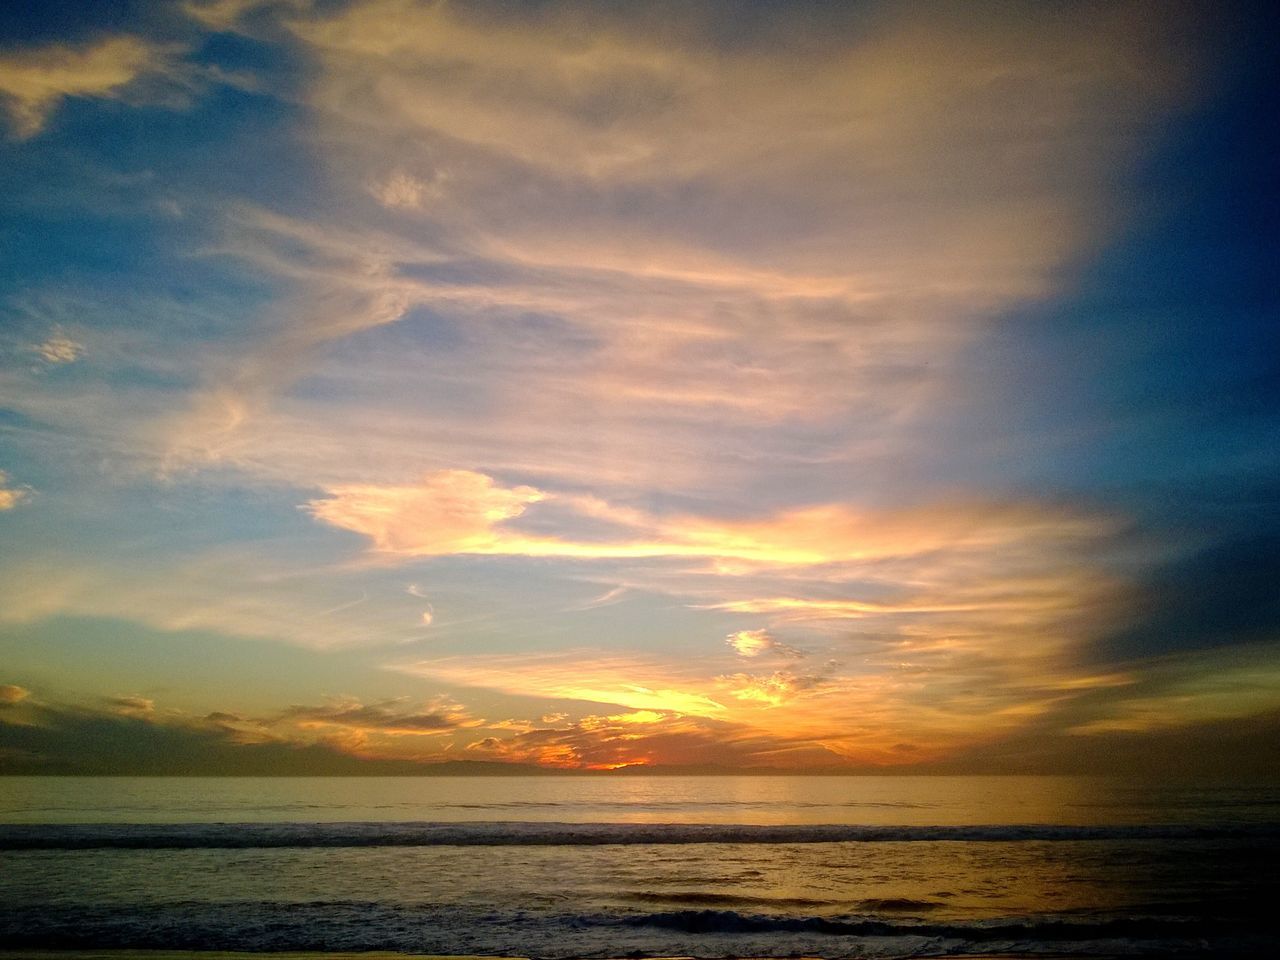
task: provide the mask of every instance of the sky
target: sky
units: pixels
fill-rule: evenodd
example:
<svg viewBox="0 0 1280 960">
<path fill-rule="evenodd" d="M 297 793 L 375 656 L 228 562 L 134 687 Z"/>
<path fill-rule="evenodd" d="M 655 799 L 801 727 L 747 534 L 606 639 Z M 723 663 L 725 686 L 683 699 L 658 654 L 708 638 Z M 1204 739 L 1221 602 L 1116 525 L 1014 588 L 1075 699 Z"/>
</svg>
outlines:
<svg viewBox="0 0 1280 960">
<path fill-rule="evenodd" d="M 5 773 L 406 773 L 457 760 L 589 769 L 1254 774 L 1280 770 L 1280 326 L 1277 322 L 1276 52 L 1264 5 L 1159 3 L 453 2 L 290 0 L 66 1 L 6 7 L 0 19 L 0 770 Z"/>
</svg>

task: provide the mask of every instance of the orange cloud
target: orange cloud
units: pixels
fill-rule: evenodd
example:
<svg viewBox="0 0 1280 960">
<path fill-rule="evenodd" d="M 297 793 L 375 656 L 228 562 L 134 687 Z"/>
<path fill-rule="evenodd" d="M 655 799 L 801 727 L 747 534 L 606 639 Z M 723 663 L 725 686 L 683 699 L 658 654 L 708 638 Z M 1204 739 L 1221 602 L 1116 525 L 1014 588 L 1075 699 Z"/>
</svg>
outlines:
<svg viewBox="0 0 1280 960">
<path fill-rule="evenodd" d="M 525 696 L 615 704 L 622 707 L 720 719 L 822 746 L 856 763 L 912 763 L 999 737 L 1111 681 L 1075 665 L 1085 633 L 1080 609 L 1105 609 L 1115 585 L 1081 561 L 1081 553 L 1116 530 L 1114 519 L 1029 504 L 952 504 L 876 513 L 838 504 L 789 510 L 761 519 L 722 520 L 688 516 L 664 517 L 590 498 L 499 486 L 483 475 L 454 471 L 430 476 L 417 487 L 342 491 L 312 505 L 319 517 L 368 534 L 375 544 L 395 545 L 395 556 L 437 555 L 453 550 L 512 556 L 555 556 L 589 560 L 647 557 L 705 561 L 699 567 L 646 565 L 623 584 L 639 589 L 716 594 L 748 592 L 760 583 L 783 577 L 792 593 L 691 604 L 725 613 L 761 614 L 805 628 L 815 668 L 738 672 L 728 652 L 752 659 L 801 656 L 764 627 L 735 630 L 718 650 L 711 645 L 680 663 L 580 649 L 529 655 L 443 657 L 395 667 L 436 680 Z M 607 521 L 607 536 L 534 535 L 520 528 L 525 521 L 568 529 L 588 521 Z M 467 522 L 430 524 L 436 497 L 444 497 Z M 857 621 L 857 631 L 822 626 Z M 901 743 L 915 744 L 912 751 L 894 752 Z M 871 590 L 881 599 L 856 599 Z"/>
<path fill-rule="evenodd" d="M 639 711 L 647 710 L 707 716 L 714 716 L 724 711 L 725 706 L 701 692 L 696 677 L 684 676 L 654 661 L 629 656 L 603 654 L 597 651 L 569 650 L 552 654 L 523 656 L 495 655 L 441 658 L 398 664 L 393 669 L 453 684 L 491 689 L 513 694 L 618 705 Z"/>
<path fill-rule="evenodd" d="M 0 512 L 12 509 L 27 497 L 27 491 L 21 488 L 9 486 L 9 477 L 4 471 L 0 471 Z"/>
<path fill-rule="evenodd" d="M 736 652 L 745 657 L 756 657 L 773 647 L 773 640 L 765 629 L 757 630 L 742 630 L 729 635 L 726 641 Z"/>
<path fill-rule="evenodd" d="M 625 714 L 587 716 L 576 722 L 526 726 L 513 735 L 484 737 L 466 745 L 467 752 L 476 757 L 570 768 L 607 769 L 636 765 L 765 766 L 783 768 L 840 765 L 845 758 L 815 743 L 803 742 L 723 720 L 657 711 L 641 711 Z"/>
<path fill-rule="evenodd" d="M 823 678 L 816 676 L 801 676 L 789 671 L 778 671 L 769 675 L 761 676 L 740 673 L 719 678 L 719 682 L 727 686 L 731 695 L 741 700 L 756 701 L 776 707 L 790 700 L 802 691 L 813 689 L 823 683 Z"/>
<path fill-rule="evenodd" d="M 215 727 L 239 744 L 291 744 L 297 746 L 321 745 L 343 754 L 364 759 L 434 762 L 447 759 L 455 737 L 466 730 L 484 726 L 484 721 L 471 715 L 462 705 L 442 696 L 423 702 L 404 697 L 368 702 L 346 696 L 334 697 L 321 704 L 296 704 L 268 715 L 245 715 L 217 710 L 197 721 L 172 715 L 169 722 L 190 722 Z"/>
<path fill-rule="evenodd" d="M 766 628 L 750 630 L 739 630 L 729 635 L 725 642 L 741 656 L 751 658 L 759 657 L 767 653 L 779 654 L 789 658 L 803 658 L 804 653 L 775 639 Z"/>
<path fill-rule="evenodd" d="M 406 486 L 351 485 L 330 489 L 330 498 L 310 501 L 307 506 L 313 516 L 332 525 L 361 533 L 372 539 L 377 550 L 390 553 L 413 554 L 488 553 L 503 552 L 503 535 L 497 525 L 522 514 L 528 504 L 544 499 L 544 493 L 527 486 L 504 488 L 496 485 L 490 477 L 470 471 L 448 470 L 426 475 L 418 485 Z"/>
<path fill-rule="evenodd" d="M 30 691 L 20 686 L 13 684 L 0 684 L 0 705 L 13 705 L 22 702 L 30 697 Z"/>
<path fill-rule="evenodd" d="M 967 604 L 948 604 L 944 602 L 936 605 L 876 603 L 856 600 L 827 600 L 792 597 L 772 597 L 731 601 L 710 605 L 706 608 L 738 613 L 775 613 L 789 619 L 852 619 L 898 613 L 949 612 L 982 609 L 984 605 L 975 603 Z"/>
<path fill-rule="evenodd" d="M 871 664 L 851 673 L 830 662 L 807 674 L 783 669 L 766 674 L 725 673 L 727 663 L 700 656 L 675 664 L 636 655 L 619 655 L 590 650 L 571 650 L 545 654 L 451 657 L 397 664 L 393 669 L 434 681 L 522 696 L 612 704 L 625 709 L 627 714 L 609 714 L 617 742 L 627 742 L 634 732 L 623 728 L 629 724 L 645 724 L 655 715 L 696 725 L 706 720 L 749 736 L 823 753 L 847 763 L 898 764 L 946 754 L 964 745 L 1001 736 L 1026 721 L 1025 704 L 1066 696 L 1018 687 L 1019 674 L 1003 674 L 1001 666 L 977 665 L 967 658 L 955 660 L 951 673 Z M 495 751 L 500 731 L 530 732 L 531 724 L 486 724 L 496 741 L 483 738 L 477 750 Z M 561 752 L 540 761 L 574 766 L 583 759 L 564 752 L 564 739 L 546 734 Z M 910 756 L 895 750 L 895 744 L 910 741 L 920 745 Z M 975 683 L 985 683 L 988 691 L 979 697 L 968 692 Z M 655 751 L 647 762 L 679 762 Z M 589 730 L 595 721 L 586 720 L 572 726 Z"/>
<path fill-rule="evenodd" d="M 761 520 L 727 521 L 695 517 L 660 518 L 632 510 L 613 509 L 596 499 L 560 498 L 559 503 L 634 529 L 633 535 L 589 540 L 529 534 L 506 522 L 522 516 L 530 504 L 559 499 L 531 486 L 501 487 L 484 474 L 459 469 L 427 474 L 417 485 L 346 485 L 329 488 L 327 497 L 310 501 L 305 506 L 320 521 L 367 536 L 379 552 L 407 557 L 471 554 L 594 559 L 695 558 L 716 561 L 721 572 L 734 573 L 735 565 L 772 567 L 811 566 L 920 555 L 943 549 L 989 551 L 1033 540 L 1042 544 L 1089 539 L 1111 528 L 1108 520 L 1028 505 L 1001 506 L 963 505 L 875 514 L 839 504 L 793 509 Z"/>
</svg>

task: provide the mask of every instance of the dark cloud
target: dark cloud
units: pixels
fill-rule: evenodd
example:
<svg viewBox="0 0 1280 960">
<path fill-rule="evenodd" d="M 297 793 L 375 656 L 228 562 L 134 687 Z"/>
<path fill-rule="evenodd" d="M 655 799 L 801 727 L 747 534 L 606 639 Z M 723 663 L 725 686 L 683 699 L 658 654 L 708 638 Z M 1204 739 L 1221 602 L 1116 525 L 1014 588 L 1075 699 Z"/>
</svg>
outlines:
<svg viewBox="0 0 1280 960">
<path fill-rule="evenodd" d="M 1016 736 L 968 752 L 961 757 L 916 768 L 914 772 L 973 774 L 1071 774 L 1137 776 L 1170 780 L 1182 777 L 1224 779 L 1274 777 L 1280 769 L 1280 710 L 1247 717 L 1223 719 L 1151 731 L 1110 731 L 1086 735 L 1072 735 L 1034 725 Z"/>
<path fill-rule="evenodd" d="M 360 730 L 402 732 L 434 732 L 455 729 L 468 720 L 459 708 L 445 705 L 423 711 L 406 710 L 404 700 L 390 700 L 369 704 L 343 702 L 321 706 L 293 705 L 283 712 L 280 719 L 300 723 L 316 723 L 336 725 Z"/>
<path fill-rule="evenodd" d="M 814 742 L 792 739 L 722 721 L 646 711 L 540 726 L 506 723 L 512 735 L 480 737 L 467 748 L 472 761 L 434 762 L 360 756 L 344 750 L 340 742 L 304 742 L 275 735 L 255 721 L 221 711 L 197 718 L 48 704 L 29 696 L 0 712 L 0 774 L 159 775 L 422 775 L 440 773 L 548 772 L 538 764 L 575 768 L 648 767 L 677 772 L 789 769 L 800 771 L 861 772 Z M 1049 716 L 1008 738 L 966 751 L 953 759 L 894 767 L 896 773 L 1065 773 L 1215 776 L 1266 775 L 1280 769 L 1280 710 L 1263 714 L 1148 731 L 1113 730 L 1087 734 L 1063 733 L 1066 723 L 1081 717 Z M 906 757 L 918 750 L 913 744 L 899 743 L 893 749 Z M 257 739 L 245 739 L 246 725 L 256 730 Z"/>
<path fill-rule="evenodd" d="M 198 722 L 161 722 L 145 716 L 62 706 L 40 705 L 24 709 L 20 722 L 5 721 L 0 723 L 0 772 L 13 774 L 213 775 L 228 774 L 336 774 L 361 772 L 369 765 L 324 746 L 306 746 L 272 742 L 246 744 L 238 742 L 231 730 Z"/>
<path fill-rule="evenodd" d="M 155 710 L 155 704 L 152 699 L 138 696 L 107 697 L 105 703 L 121 711 L 149 713 Z"/>
<path fill-rule="evenodd" d="M 1102 659 L 1126 661 L 1176 653 L 1280 639 L 1280 533 L 1270 532 L 1261 535 L 1224 541 L 1153 571 L 1138 590 L 1136 610 L 1127 623 L 1101 637 L 1095 650 Z"/>
<path fill-rule="evenodd" d="M 115 698 L 104 709 L 38 702 L 24 696 L 11 699 L 0 721 L 0 774 L 226 775 L 334 775 L 423 773 L 425 764 L 414 760 L 357 756 L 344 750 L 340 742 L 315 742 L 297 737 L 286 724 L 274 731 L 270 723 L 217 710 L 200 719 L 169 712 L 159 714 L 142 706 L 141 698 Z M 334 726 L 351 728 L 342 716 L 387 724 L 379 729 L 390 729 L 391 718 L 384 705 L 361 707 L 347 705 L 346 709 L 294 707 L 292 717 L 325 713 Z M 399 715 L 400 729 L 427 730 L 430 723 L 449 723 L 447 716 Z"/>
</svg>

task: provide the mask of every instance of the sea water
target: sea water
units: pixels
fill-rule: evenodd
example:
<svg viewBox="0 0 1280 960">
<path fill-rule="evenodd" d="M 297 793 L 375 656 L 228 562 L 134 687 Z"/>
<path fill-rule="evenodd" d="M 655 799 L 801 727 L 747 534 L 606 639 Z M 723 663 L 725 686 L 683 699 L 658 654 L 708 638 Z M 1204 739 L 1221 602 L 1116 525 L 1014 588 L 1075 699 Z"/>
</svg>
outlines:
<svg viewBox="0 0 1280 960">
<path fill-rule="evenodd" d="M 1272 917 L 1280 890 L 1280 787 L 1164 784 L 1074 777 L 661 777 L 601 776 L 359 778 L 0 778 L 0 945 L 34 948 L 92 947 L 245 950 L 382 950 L 559 957 L 692 956 L 900 957 L 977 954 L 1266 956 L 1280 949 Z"/>
</svg>

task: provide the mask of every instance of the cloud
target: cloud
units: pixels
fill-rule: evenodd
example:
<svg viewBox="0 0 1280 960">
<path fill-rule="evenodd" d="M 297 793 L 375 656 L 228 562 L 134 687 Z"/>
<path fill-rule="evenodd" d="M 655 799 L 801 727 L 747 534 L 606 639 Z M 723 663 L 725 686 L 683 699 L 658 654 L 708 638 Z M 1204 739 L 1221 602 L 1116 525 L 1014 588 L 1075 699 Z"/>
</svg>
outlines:
<svg viewBox="0 0 1280 960">
<path fill-rule="evenodd" d="M 171 45 L 154 43 L 135 36 L 116 36 L 78 47 L 57 44 L 17 51 L 0 58 L 0 93 L 8 110 L 14 133 L 21 140 L 39 133 L 62 100 L 68 97 L 89 97 L 105 99 L 121 99 L 129 95 L 130 84 L 150 75 L 175 75 L 175 60 L 181 49 Z"/>
<path fill-rule="evenodd" d="M 1005 774 L 1080 774 L 1128 777 L 1219 779 L 1238 784 L 1242 778 L 1267 780 L 1280 760 L 1280 711 L 1274 708 L 1260 712 L 1144 728 L 1100 725 L 1065 737 L 1042 723 L 1033 723 L 1010 736 L 1005 736 L 943 761 L 922 764 L 921 772 Z"/>
<path fill-rule="evenodd" d="M 1132 101 L 1150 97 L 1173 76 L 1171 60 L 1161 63 L 1155 32 L 1121 31 L 1125 15 L 1117 11 L 1107 25 L 1041 19 L 1027 9 L 1007 18 L 917 18 L 893 11 L 855 32 L 851 23 L 831 17 L 829 43 L 810 43 L 804 70 L 794 68 L 799 51 L 772 46 L 795 38 L 768 36 L 734 49 L 708 43 L 705 20 L 677 19 L 656 30 L 649 19 L 570 12 L 562 6 L 515 16 L 492 16 L 442 5 L 425 6 L 401 0 L 377 0 L 350 5 L 335 16 L 296 20 L 292 26 L 327 68 L 316 95 L 324 107 L 351 121 L 357 109 L 371 112 L 371 131 L 410 127 L 529 165 L 604 181 L 697 175 L 743 167 L 742 175 L 805 166 L 819 176 L 840 156 L 871 177 L 918 171 L 881 171 L 866 161 L 898 155 L 930 170 L 943 159 L 929 157 L 928 133 L 972 152 L 968 131 L 1003 108 L 1012 124 L 1045 108 L 1039 128 L 1051 139 L 1101 121 L 1089 112 L 1107 92 Z M 1019 160 L 990 151 L 1000 170 L 973 170 L 952 156 L 952 176 L 983 181 L 1018 167 Z M 1091 41 L 1126 59 L 1123 65 L 1083 56 L 1080 47 Z M 381 83 L 360 91 L 354 84 L 356 70 L 375 68 Z M 1122 72 L 1130 88 L 1113 89 Z M 1059 76 L 1068 63 L 1082 73 Z"/>
<path fill-rule="evenodd" d="M 585 13 L 554 4 L 500 13 L 450 5 L 373 1 L 272 13 L 310 67 L 301 96 L 332 188 L 303 214 L 242 207 L 227 217 L 225 251 L 283 284 L 263 341 L 249 345 L 237 370 L 217 372 L 184 413 L 165 423 L 174 465 L 216 461 L 313 485 L 320 476 L 351 483 L 348 451 L 358 445 L 386 483 L 409 449 L 423 462 L 593 486 L 678 482 L 711 491 L 752 476 L 765 460 L 792 465 L 893 459 L 907 429 L 938 406 L 951 365 L 994 317 L 1054 290 L 1058 269 L 1113 224 L 1117 185 L 1159 117 L 1184 95 L 1185 58 L 1172 56 L 1161 25 L 1132 23 L 1128 10 L 1066 20 L 1033 10 L 926 19 L 889 6 L 865 22 L 833 7 L 810 32 L 771 14 L 739 45 L 715 42 L 722 11 L 691 11 L 659 21 L 618 10 Z M 436 328 L 445 336 L 399 337 L 400 353 L 363 357 L 365 373 L 407 404 L 279 400 L 336 342 L 391 325 Z M 337 385 L 355 376 L 345 355 L 327 373 Z M 200 6 L 228 23 L 244 3 Z M 815 430 L 804 443 L 781 423 Z"/>
<path fill-rule="evenodd" d="M 1151 570 L 1134 588 L 1133 603 L 1120 625 L 1099 638 L 1094 651 L 1099 658 L 1120 661 L 1176 652 L 1280 640 L 1280 533 L 1260 517 L 1252 535 L 1226 537 Z"/>
<path fill-rule="evenodd" d="M 775 707 L 786 703 L 802 692 L 813 689 L 825 682 L 823 677 L 812 675 L 798 675 L 790 671 L 777 671 L 769 675 L 751 675 L 741 673 L 720 677 L 719 681 L 728 687 L 731 695 L 741 700 L 756 701 Z"/>
<path fill-rule="evenodd" d="M 728 601 L 712 605 L 711 608 L 737 613 L 766 613 L 779 614 L 784 619 L 807 620 L 836 619 L 854 619 L 898 613 L 918 613 L 972 611 L 986 605 L 978 603 L 965 604 L 942 602 L 934 604 L 872 602 L 848 599 L 815 599 L 795 597 L 769 597 Z"/>
<path fill-rule="evenodd" d="M 634 510 L 618 509 L 596 498 L 561 498 L 530 486 L 501 487 L 490 477 L 473 471 L 449 470 L 428 474 L 416 485 L 349 485 L 330 488 L 327 497 L 310 501 L 304 507 L 320 521 L 367 536 L 379 552 L 406 557 L 466 554 L 597 559 L 689 558 L 715 560 L 731 571 L 733 563 L 770 567 L 811 566 L 926 554 L 945 548 L 994 550 L 1032 539 L 1044 543 L 1093 539 L 1110 529 L 1112 521 L 1033 505 L 955 505 L 877 514 L 840 503 L 798 508 L 757 520 L 723 520 L 693 516 L 658 517 Z M 523 516 L 529 506 L 543 501 L 561 503 L 580 518 L 606 519 L 621 532 L 588 540 L 526 533 L 508 522 Z"/>
<path fill-rule="evenodd" d="M 21 696 L 11 703 L 24 713 L 0 721 L 0 769 L 54 772 L 173 772 L 234 773 L 268 769 L 273 762 L 290 772 L 407 772 L 452 758 L 579 768 L 607 768 L 630 764 L 764 765 L 784 767 L 839 763 L 840 757 L 813 743 L 799 742 L 740 724 L 660 710 L 590 714 L 571 721 L 561 713 L 535 722 L 511 720 L 487 724 L 468 715 L 458 704 L 442 699 L 419 705 L 406 698 L 366 703 L 354 698 L 336 698 L 323 705 L 296 705 L 275 713 L 255 717 L 221 709 L 196 718 L 174 710 L 156 710 L 154 704 L 136 697 L 111 698 L 104 709 L 55 703 L 37 703 Z"/>
<path fill-rule="evenodd" d="M 793 741 L 722 720 L 658 711 L 637 711 L 631 713 L 587 716 L 565 724 L 561 718 L 544 718 L 544 726 L 515 724 L 519 731 L 513 735 L 484 737 L 466 744 L 467 753 L 483 758 L 577 769 L 613 769 L 626 766 L 764 767 L 787 768 L 840 765 L 842 758 L 819 745 Z"/>
<path fill-rule="evenodd" d="M 107 698 L 108 705 L 122 714 L 150 714 L 155 712 L 155 700 L 135 695 L 128 696 Z"/>
<path fill-rule="evenodd" d="M 353 699 L 343 699 L 323 706 L 292 706 L 280 714 L 276 723 L 294 724 L 304 727 L 335 727 L 366 731 L 375 731 L 394 736 L 409 736 L 432 735 L 475 723 L 455 704 L 441 701 L 424 710 L 410 707 L 405 699 L 399 699 L 365 704 Z"/>
<path fill-rule="evenodd" d="M 421 705 L 404 698 L 365 703 L 353 698 L 336 698 L 322 705 L 295 705 L 274 713 L 255 715 L 219 709 L 198 717 L 173 709 L 159 709 L 152 699 L 134 696 L 104 698 L 93 706 L 35 700 L 23 687 L 0 686 L 0 706 L 6 708 L 0 722 L 0 772 L 159 773 L 227 774 L 270 771 L 300 773 L 419 772 L 424 764 L 448 759 L 447 736 L 478 725 L 458 704 L 441 698 Z"/>
<path fill-rule="evenodd" d="M 495 552 L 501 536 L 494 528 L 501 522 L 522 515 L 527 505 L 543 499 L 543 494 L 531 487 L 504 488 L 494 484 L 492 478 L 472 471 L 450 470 L 427 475 L 417 486 L 387 486 L 353 485 L 332 489 L 328 499 L 310 501 L 306 506 L 313 516 L 325 522 L 370 536 L 376 548 L 384 552 L 434 554 Z"/>
<path fill-rule="evenodd" d="M 0 711 L 0 772 L 27 774 L 185 775 L 335 775 L 372 773 L 403 774 L 423 771 L 416 760 L 364 756 L 337 743 L 277 736 L 222 710 L 200 719 L 169 711 L 99 709 L 60 703 L 36 703 L 32 698 Z"/>
<path fill-rule="evenodd" d="M 165 548 L 150 556 L 131 555 L 126 562 L 108 543 L 95 550 L 61 550 L 39 545 L 21 555 L 0 556 L 0 623 L 35 623 L 56 616 L 102 618 L 141 624 L 176 635 L 206 631 L 225 636 L 283 642 L 313 649 L 387 646 L 423 635 L 423 602 L 373 568 L 356 569 L 313 542 L 276 539 L 187 550 L 178 559 Z M 181 537 L 204 537 L 197 524 L 184 528 Z M 154 518 L 149 508 L 134 516 L 134 522 L 146 524 Z"/>
<path fill-rule="evenodd" d="M 30 691 L 20 686 L 12 684 L 0 684 L 0 706 L 7 706 L 17 704 L 25 700 L 30 697 Z"/>
<path fill-rule="evenodd" d="M 714 734 L 852 762 L 895 763 L 978 750 L 1037 724 L 1097 733 L 1197 715 L 1176 698 L 1221 700 L 1204 689 L 1130 689 L 1165 635 L 1182 650 L 1266 638 L 1266 543 L 1191 559 L 1130 591 L 1124 581 L 1151 551 L 1119 541 L 1124 519 L 1095 507 L 1004 494 L 1019 480 L 964 469 L 978 454 L 937 430 L 991 330 L 1019 323 L 1128 218 L 1128 179 L 1187 92 L 1193 62 L 1156 21 L 1124 5 L 1069 18 L 1035 5 L 923 17 L 906 6 L 831 5 L 805 24 L 771 8 L 726 41 L 724 7 L 683 8 L 659 19 L 624 7 L 426 5 L 388 0 L 321 5 L 220 0 L 184 8 L 208 29 L 244 31 L 300 67 L 278 109 L 309 153 L 294 190 L 233 204 L 221 195 L 205 255 L 236 258 L 230 271 L 254 296 L 187 313 L 202 333 L 175 350 L 163 303 L 119 341 L 93 337 L 94 368 L 59 378 L 0 372 L 7 405 L 112 479 L 79 488 L 97 517 L 119 490 L 118 464 L 165 482 L 163 552 L 145 558 L 55 535 L 4 562 L 0 606 L 8 620 L 82 614 L 328 647 L 431 638 L 441 654 L 402 669 L 511 696 L 612 705 L 590 721 L 551 720 L 535 731 L 480 730 L 429 703 L 335 701 L 268 716 L 216 709 L 191 727 L 199 736 L 372 756 L 435 756 L 455 734 L 485 750 L 596 765 L 672 755 L 711 757 Z M 5 56 L 0 75 L 19 136 L 34 136 L 68 96 L 151 102 L 206 78 L 169 47 L 120 38 Z M 314 520 L 268 533 L 225 521 L 207 487 L 299 501 Z M 583 650 L 619 598 L 663 625 L 625 634 L 645 654 Z M 81 355 L 45 321 L 16 351 L 55 364 Z M 610 589 L 562 620 L 536 624 L 544 606 L 568 614 L 575 577 Z M 112 544 L 133 543 L 157 518 L 145 511 L 117 519 Z M 169 525 L 202 510 L 218 533 Z M 572 650 L 517 654 L 531 637 Z M 625 751 L 636 728 L 664 737 Z M 0 510 L 25 494 L 0 484 Z M 192 547 L 216 537 L 245 538 L 220 548 Z M 488 617 L 484 631 L 458 630 L 467 618 Z"/>
<path fill-rule="evenodd" d="M 773 647 L 774 641 L 765 629 L 737 631 L 726 638 L 726 642 L 739 654 L 745 657 L 756 657 Z"/>
<path fill-rule="evenodd" d="M 4 471 L 0 471 L 0 513 L 14 508 L 28 496 L 26 489 L 9 486 L 9 477 Z"/>
<path fill-rule="evenodd" d="M 445 176 L 437 172 L 429 182 L 398 171 L 385 181 L 371 186 L 370 191 L 380 204 L 390 208 L 399 208 L 420 209 L 432 199 L 440 196 L 444 186 Z"/>
<path fill-rule="evenodd" d="M 84 345 L 60 332 L 55 332 L 43 342 L 33 347 L 34 352 L 46 363 L 52 365 L 60 365 L 72 363 L 79 359 L 84 351 Z"/>
<path fill-rule="evenodd" d="M 446 748 L 425 732 L 382 737 L 380 725 L 387 715 L 413 715 L 406 701 L 380 701 L 367 716 L 358 701 L 292 709 L 300 715 L 314 710 L 330 719 L 342 709 L 374 724 L 365 738 L 359 728 L 339 726 L 300 727 L 279 715 L 255 718 L 224 710 L 194 718 L 173 710 L 123 712 L 47 701 L 28 695 L 0 704 L 0 772 L 21 774 L 208 775 L 282 775 L 418 774 L 432 772 L 431 763 L 461 758 L 576 768 L 606 769 L 633 764 L 718 769 L 760 766 L 782 769 L 850 768 L 847 754 L 816 741 L 725 719 L 691 716 L 656 710 L 590 714 L 573 721 L 561 716 L 489 724 L 488 730 L 463 726 L 439 735 L 460 734 L 457 749 Z M 1280 720 L 1274 711 L 1260 715 L 1215 719 L 1145 732 L 1115 730 L 1063 737 L 1048 733 L 1041 723 L 949 755 L 945 761 L 904 741 L 886 746 L 882 761 L 913 765 L 926 772 L 1064 773 L 1137 770 L 1165 774 L 1172 770 L 1222 775 L 1274 770 Z"/>
<path fill-rule="evenodd" d="M 1277 641 L 1246 643 L 1238 639 L 1234 645 L 1207 646 L 1192 650 L 1172 650 L 1142 661 L 1141 671 L 1130 669 L 1109 696 L 1085 698 L 1064 715 L 1063 729 L 1068 735 L 1089 737 L 1112 733 L 1145 734 L 1269 714 L 1280 708 L 1280 668 L 1276 663 Z"/>
<path fill-rule="evenodd" d="M 615 604 L 627 599 L 629 592 L 628 587 L 618 586 L 607 590 L 569 609 L 576 611 L 590 610 Z"/>
<path fill-rule="evenodd" d="M 588 650 L 570 650 L 520 656 L 495 654 L 460 657 L 445 657 L 397 663 L 391 669 L 452 684 L 498 690 L 509 694 L 617 705 L 635 710 L 651 710 L 713 717 L 724 711 L 724 705 L 705 695 L 695 678 L 650 658 Z"/>
<path fill-rule="evenodd" d="M 767 653 L 777 654 L 790 658 L 802 658 L 806 655 L 801 651 L 780 642 L 770 635 L 767 629 L 762 628 L 751 630 L 739 630 L 726 637 L 726 643 L 742 657 L 755 658 Z"/>
<path fill-rule="evenodd" d="M 205 26 L 216 31 L 228 31 L 237 28 L 246 17 L 263 10 L 276 10 L 285 12 L 305 10 L 312 5 L 311 0 L 187 0 L 181 6 L 185 13 Z"/>
<path fill-rule="evenodd" d="M 657 655 L 584 649 L 522 654 L 481 654 L 396 662 L 387 667 L 435 682 L 542 699 L 556 712 L 572 712 L 569 702 L 607 704 L 627 710 L 718 721 L 758 737 L 781 738 L 790 744 L 820 747 L 849 765 L 889 766 L 930 761 L 957 755 L 1009 736 L 1026 725 L 1096 691 L 1114 689 L 1119 681 L 1113 676 L 1083 675 L 1069 660 L 1029 638 L 1023 657 L 1009 657 L 1003 646 L 993 650 L 989 634 L 975 630 L 972 640 L 943 633 L 919 644 L 894 638 L 860 644 L 844 641 L 841 648 L 856 655 L 854 664 L 830 659 L 804 672 L 786 669 L 763 673 L 732 672 L 739 662 L 726 653 L 719 658 L 700 651 L 675 660 Z M 898 748 L 903 742 L 917 745 L 909 754 Z"/>
</svg>

